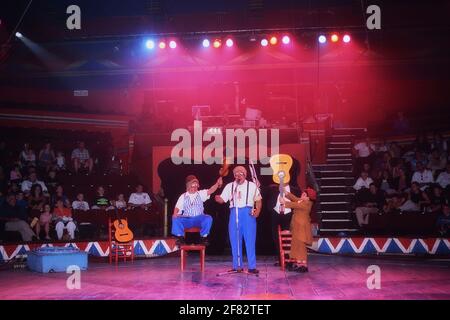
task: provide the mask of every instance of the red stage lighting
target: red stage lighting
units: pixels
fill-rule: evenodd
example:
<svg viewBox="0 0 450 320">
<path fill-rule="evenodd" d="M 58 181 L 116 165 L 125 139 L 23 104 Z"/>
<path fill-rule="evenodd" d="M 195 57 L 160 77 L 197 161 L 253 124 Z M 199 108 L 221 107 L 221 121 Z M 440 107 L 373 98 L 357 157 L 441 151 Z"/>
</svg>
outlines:
<svg viewBox="0 0 450 320">
<path fill-rule="evenodd" d="M 332 34 L 331 36 L 331 40 L 332 42 L 336 42 L 340 39 L 339 38 L 337 34 Z"/>
<path fill-rule="evenodd" d="M 271 40 L 269 41 L 271 45 L 276 45 L 278 41 L 277 37 L 273 36 L 269 39 Z"/>
<path fill-rule="evenodd" d="M 261 40 L 261 46 L 266 47 L 268 44 L 268 40 L 264 38 L 264 39 Z"/>
<path fill-rule="evenodd" d="M 350 35 L 347 34 L 343 36 L 343 41 L 344 43 L 348 43 L 352 40 L 351 39 Z"/>
<path fill-rule="evenodd" d="M 221 42 L 220 39 L 216 39 L 215 41 L 214 39 L 213 46 L 215 48 L 219 48 L 221 46 Z"/>
<path fill-rule="evenodd" d="M 282 40 L 283 44 L 289 44 L 290 42 L 290 37 L 286 35 L 284 36 L 283 36 Z"/>
<path fill-rule="evenodd" d="M 166 43 L 164 41 L 160 41 L 162 42 L 159 42 L 159 48 L 161 49 L 165 49 L 166 47 Z"/>
<path fill-rule="evenodd" d="M 231 40 L 230 38 L 226 40 L 226 46 L 228 47 L 232 47 L 234 43 L 232 39 Z"/>
</svg>

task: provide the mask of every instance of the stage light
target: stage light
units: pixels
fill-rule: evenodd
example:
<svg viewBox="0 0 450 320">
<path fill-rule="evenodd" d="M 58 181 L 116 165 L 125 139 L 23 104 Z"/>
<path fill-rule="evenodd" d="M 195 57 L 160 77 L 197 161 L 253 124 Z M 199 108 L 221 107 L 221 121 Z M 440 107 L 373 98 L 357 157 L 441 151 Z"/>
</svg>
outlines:
<svg viewBox="0 0 450 320">
<path fill-rule="evenodd" d="M 16 32 L 15 35 L 17 38 L 22 38 L 23 36 L 20 32 Z"/>
<path fill-rule="evenodd" d="M 352 40 L 351 39 L 350 35 L 347 34 L 343 36 L 343 41 L 344 43 L 348 43 Z"/>
<path fill-rule="evenodd" d="M 272 36 L 269 41 L 271 45 L 276 45 L 278 41 L 277 37 L 273 36 Z"/>
<path fill-rule="evenodd" d="M 202 42 L 202 46 L 205 48 L 208 48 L 210 45 L 210 41 L 208 39 L 204 39 Z"/>
<path fill-rule="evenodd" d="M 159 42 L 159 48 L 161 49 L 165 49 L 166 47 L 166 43 L 164 41 L 160 41 L 162 42 Z"/>
<path fill-rule="evenodd" d="M 146 44 L 146 48 L 149 49 L 154 49 L 155 45 L 155 42 L 152 40 L 147 40 L 145 44 Z"/>
<path fill-rule="evenodd" d="M 336 42 L 340 39 L 339 38 L 337 34 L 332 34 L 331 36 L 331 40 L 332 42 Z"/>
<path fill-rule="evenodd" d="M 232 47 L 234 43 L 232 39 L 231 40 L 230 38 L 226 40 L 226 46 L 228 47 Z"/>
<path fill-rule="evenodd" d="M 220 39 L 215 39 L 213 43 L 213 47 L 215 48 L 219 48 L 221 46 L 221 42 Z"/>
<path fill-rule="evenodd" d="M 261 40 L 261 46 L 266 47 L 268 44 L 268 40 L 264 38 L 264 39 Z"/>
<path fill-rule="evenodd" d="M 323 44 L 326 43 L 327 39 L 326 40 L 326 36 L 322 35 L 320 35 L 318 39 L 319 43 Z"/>
<path fill-rule="evenodd" d="M 172 40 L 169 42 L 169 46 L 171 49 L 175 49 L 177 46 L 177 45 L 176 41 Z"/>
<path fill-rule="evenodd" d="M 283 44 L 289 44 L 290 42 L 290 37 L 286 35 L 284 36 L 283 36 L 282 40 Z"/>
</svg>

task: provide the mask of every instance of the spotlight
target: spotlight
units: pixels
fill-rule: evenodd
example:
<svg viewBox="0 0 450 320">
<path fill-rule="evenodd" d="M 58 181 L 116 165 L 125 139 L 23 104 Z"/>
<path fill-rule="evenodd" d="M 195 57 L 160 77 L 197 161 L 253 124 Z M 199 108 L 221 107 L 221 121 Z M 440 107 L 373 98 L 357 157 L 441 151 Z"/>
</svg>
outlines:
<svg viewBox="0 0 450 320">
<path fill-rule="evenodd" d="M 150 49 L 154 49 L 155 45 L 155 42 L 152 40 L 147 40 L 145 44 L 146 46 L 146 48 Z"/>
<path fill-rule="evenodd" d="M 165 49 L 166 47 L 166 43 L 164 41 L 160 41 L 162 42 L 159 42 L 159 48 L 161 49 Z"/>
<path fill-rule="evenodd" d="M 205 48 L 208 48 L 210 45 L 210 41 L 208 39 L 204 39 L 202 42 L 202 46 Z"/>
<path fill-rule="evenodd" d="M 215 39 L 213 43 L 213 47 L 215 48 L 219 48 L 221 46 L 221 42 L 220 39 Z"/>
<path fill-rule="evenodd" d="M 264 38 L 264 39 L 261 40 L 261 46 L 266 47 L 268 44 L 268 40 Z"/>
<path fill-rule="evenodd" d="M 347 34 L 343 36 L 343 41 L 344 43 L 348 43 L 352 40 L 351 39 L 350 35 Z"/>
<path fill-rule="evenodd" d="M 22 38 L 23 36 L 20 32 L 16 32 L 15 35 L 17 38 Z"/>
<path fill-rule="evenodd" d="M 326 43 L 327 39 L 326 40 L 326 36 L 322 35 L 320 35 L 318 39 L 319 43 L 323 44 Z"/>
<path fill-rule="evenodd" d="M 276 45 L 278 41 L 277 37 L 273 36 L 272 36 L 269 41 L 271 45 Z"/>
<path fill-rule="evenodd" d="M 283 44 L 289 44 L 290 42 L 290 37 L 286 35 L 284 36 L 283 36 L 282 40 Z"/>
<path fill-rule="evenodd" d="M 176 41 L 172 40 L 169 42 L 169 46 L 171 49 L 175 49 L 177 46 L 177 45 Z"/>
<path fill-rule="evenodd" d="M 336 42 L 340 39 L 339 38 L 337 34 L 332 34 L 331 36 L 331 40 L 332 42 Z"/>
<path fill-rule="evenodd" d="M 234 43 L 232 39 L 231 40 L 230 38 L 226 40 L 226 46 L 228 47 L 232 47 Z"/>
</svg>

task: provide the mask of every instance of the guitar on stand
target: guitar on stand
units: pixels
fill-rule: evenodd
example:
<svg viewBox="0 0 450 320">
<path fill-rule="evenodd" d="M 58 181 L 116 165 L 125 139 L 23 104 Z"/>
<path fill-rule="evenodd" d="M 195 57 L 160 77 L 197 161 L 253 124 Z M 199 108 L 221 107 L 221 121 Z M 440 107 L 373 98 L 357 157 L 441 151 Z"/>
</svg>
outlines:
<svg viewBox="0 0 450 320">
<path fill-rule="evenodd" d="M 131 241 L 134 237 L 133 232 L 129 229 L 127 220 L 119 218 L 118 210 L 119 209 L 115 208 L 116 219 L 113 223 L 115 230 L 114 236 L 116 241 L 119 242 L 123 243 Z"/>
<path fill-rule="evenodd" d="M 292 167 L 293 161 L 290 155 L 284 154 L 278 154 L 272 156 L 269 162 L 271 167 L 273 171 L 273 174 L 272 178 L 275 183 L 279 184 L 279 196 L 281 199 L 284 198 L 285 192 L 285 184 L 289 183 L 291 178 L 289 172 Z M 280 213 L 284 215 L 284 207 L 282 204 L 280 207 Z"/>
</svg>

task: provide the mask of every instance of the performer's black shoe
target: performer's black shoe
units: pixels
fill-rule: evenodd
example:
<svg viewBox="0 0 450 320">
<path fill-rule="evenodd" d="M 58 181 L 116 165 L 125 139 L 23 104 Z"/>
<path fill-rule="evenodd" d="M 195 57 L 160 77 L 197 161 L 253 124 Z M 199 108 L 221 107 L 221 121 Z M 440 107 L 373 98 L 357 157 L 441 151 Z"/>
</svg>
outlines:
<svg viewBox="0 0 450 320">
<path fill-rule="evenodd" d="M 302 265 L 303 266 L 298 266 L 295 271 L 300 273 L 304 273 L 308 272 L 308 268 L 307 267 Z"/>
<path fill-rule="evenodd" d="M 209 241 L 207 237 L 201 237 L 200 242 L 200 244 L 205 246 L 209 246 L 210 242 L 209 244 Z"/>
<path fill-rule="evenodd" d="M 230 273 L 242 273 L 243 271 L 244 270 L 240 268 L 238 269 L 231 269 L 227 272 Z"/>
<path fill-rule="evenodd" d="M 257 269 L 248 269 L 248 273 L 253 274 L 259 274 L 259 270 Z"/>
<path fill-rule="evenodd" d="M 177 237 L 176 244 L 178 246 L 180 246 L 186 244 L 185 239 L 184 237 L 180 236 L 181 237 Z"/>
</svg>

